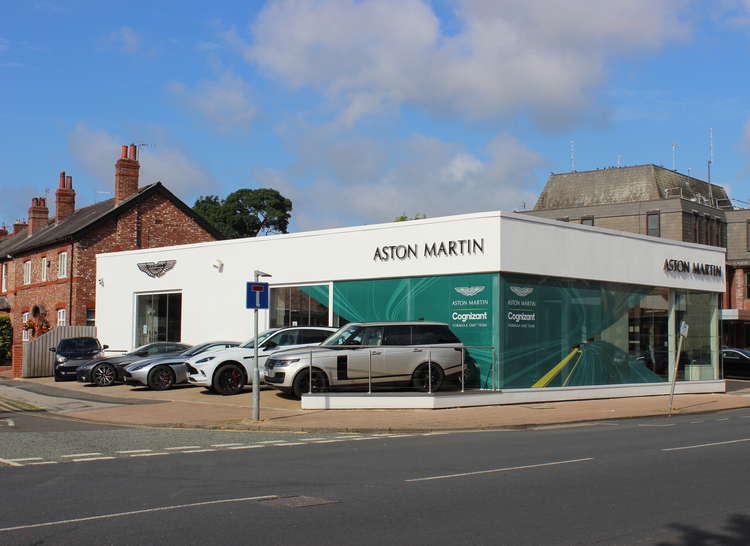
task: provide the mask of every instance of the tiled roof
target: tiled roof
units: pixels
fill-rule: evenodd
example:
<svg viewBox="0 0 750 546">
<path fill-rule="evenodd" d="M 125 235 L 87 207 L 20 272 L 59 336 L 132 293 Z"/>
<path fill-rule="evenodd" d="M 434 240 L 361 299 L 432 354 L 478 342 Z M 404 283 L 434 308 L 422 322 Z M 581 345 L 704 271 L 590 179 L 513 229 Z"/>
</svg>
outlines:
<svg viewBox="0 0 750 546">
<path fill-rule="evenodd" d="M 82 231 L 112 215 L 125 210 L 146 196 L 160 191 L 185 213 L 190 216 L 208 232 L 218 239 L 223 237 L 208 222 L 170 192 L 159 182 L 140 188 L 137 193 L 115 206 L 114 198 L 109 199 L 77 210 L 69 216 L 57 223 L 52 217 L 47 225 L 39 229 L 31 237 L 27 236 L 28 226 L 18 233 L 0 241 L 0 262 L 9 256 L 15 256 L 65 241 L 69 241 Z"/>
</svg>

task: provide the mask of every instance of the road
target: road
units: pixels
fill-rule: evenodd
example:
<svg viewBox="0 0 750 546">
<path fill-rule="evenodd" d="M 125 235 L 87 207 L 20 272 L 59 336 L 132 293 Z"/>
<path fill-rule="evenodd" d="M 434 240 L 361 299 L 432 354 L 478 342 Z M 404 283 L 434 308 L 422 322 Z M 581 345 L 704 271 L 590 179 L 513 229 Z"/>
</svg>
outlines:
<svg viewBox="0 0 750 546">
<path fill-rule="evenodd" d="M 118 429 L 74 423 L 62 451 L 93 445 L 107 437 L 115 444 L 92 455 L 59 452 L 59 432 L 40 430 L 20 417 L 16 426 L 28 427 L 28 432 L 0 431 L 1 451 L 27 433 L 35 438 L 23 444 L 32 449 L 46 449 L 41 466 L 27 460 L 0 467 L 3 508 L 0 514 L 0 544 L 384 544 L 750 544 L 750 518 L 746 493 L 750 463 L 750 410 L 714 414 L 620 421 L 539 430 L 387 435 L 282 435 L 269 441 L 270 433 L 135 429 L 119 430 L 128 440 L 112 440 Z M 192 443 L 167 446 L 179 440 Z"/>
</svg>

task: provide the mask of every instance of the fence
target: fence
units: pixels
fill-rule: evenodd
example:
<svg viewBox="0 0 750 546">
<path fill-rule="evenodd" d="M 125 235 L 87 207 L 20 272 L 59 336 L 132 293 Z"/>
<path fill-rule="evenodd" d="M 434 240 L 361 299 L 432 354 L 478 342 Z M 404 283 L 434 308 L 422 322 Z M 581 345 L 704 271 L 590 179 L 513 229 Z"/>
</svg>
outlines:
<svg viewBox="0 0 750 546">
<path fill-rule="evenodd" d="M 95 326 L 62 326 L 51 329 L 46 333 L 24 344 L 22 376 L 26 378 L 52 376 L 54 372 L 55 354 L 49 351 L 49 347 L 56 347 L 60 340 L 77 337 L 96 337 L 97 333 Z"/>
</svg>

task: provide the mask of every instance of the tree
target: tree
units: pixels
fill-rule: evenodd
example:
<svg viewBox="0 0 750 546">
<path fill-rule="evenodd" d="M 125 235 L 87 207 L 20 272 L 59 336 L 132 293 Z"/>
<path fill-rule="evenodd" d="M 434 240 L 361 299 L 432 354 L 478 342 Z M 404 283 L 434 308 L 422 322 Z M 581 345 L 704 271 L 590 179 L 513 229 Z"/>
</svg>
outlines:
<svg viewBox="0 0 750 546">
<path fill-rule="evenodd" d="M 11 360 L 12 331 L 10 319 L 9 315 L 0 315 L 0 365 L 3 365 Z"/>
<path fill-rule="evenodd" d="M 394 219 L 394 222 L 399 222 L 413 220 L 423 219 L 427 218 L 427 215 L 423 213 L 416 213 L 414 217 L 415 218 L 411 218 L 405 214 L 403 214 L 400 216 Z"/>
<path fill-rule="evenodd" d="M 201 196 L 193 206 L 193 210 L 207 220 L 227 238 L 253 237 L 260 234 L 281 233 L 287 233 L 288 225 L 291 216 L 292 202 L 277 191 L 272 189 L 240 189 L 230 194 L 223 201 L 216 195 Z"/>
</svg>

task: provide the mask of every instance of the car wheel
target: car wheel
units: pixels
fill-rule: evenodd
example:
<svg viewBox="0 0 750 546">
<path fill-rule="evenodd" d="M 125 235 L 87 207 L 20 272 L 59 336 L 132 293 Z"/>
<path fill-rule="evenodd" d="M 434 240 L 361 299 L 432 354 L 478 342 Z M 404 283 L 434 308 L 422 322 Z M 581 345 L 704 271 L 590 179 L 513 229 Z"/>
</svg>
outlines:
<svg viewBox="0 0 750 546">
<path fill-rule="evenodd" d="M 322 371 L 317 369 L 313 369 L 311 374 L 309 370 L 300 371 L 295 378 L 293 384 L 292 393 L 297 399 L 301 399 L 302 395 L 311 392 L 315 393 L 320 392 L 325 392 L 328 387 L 328 380 L 326 374 Z M 312 390 L 310 387 L 310 379 L 312 375 Z"/>
<path fill-rule="evenodd" d="M 432 388 L 432 392 L 438 391 L 442 384 L 444 379 L 444 373 L 439 364 L 432 362 L 428 370 L 428 364 L 424 363 L 417 367 L 412 376 L 412 381 L 411 381 L 413 388 L 421 392 L 429 392 L 430 378 L 431 380 Z"/>
<path fill-rule="evenodd" d="M 110 386 L 114 384 L 116 379 L 116 372 L 114 368 L 111 364 L 101 364 L 92 369 L 92 382 L 96 385 L 101 387 L 106 386 Z"/>
<path fill-rule="evenodd" d="M 231 395 L 239 393 L 244 385 L 244 376 L 240 367 L 235 364 L 227 364 L 218 369 L 214 376 L 213 383 L 213 389 L 218 393 L 224 395 Z"/>
<path fill-rule="evenodd" d="M 174 372 L 167 366 L 157 366 L 149 374 L 147 383 L 150 389 L 155 390 L 165 390 L 171 388 L 175 382 Z"/>
</svg>

